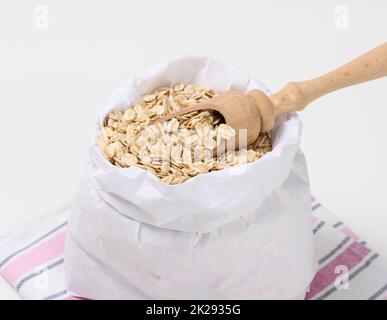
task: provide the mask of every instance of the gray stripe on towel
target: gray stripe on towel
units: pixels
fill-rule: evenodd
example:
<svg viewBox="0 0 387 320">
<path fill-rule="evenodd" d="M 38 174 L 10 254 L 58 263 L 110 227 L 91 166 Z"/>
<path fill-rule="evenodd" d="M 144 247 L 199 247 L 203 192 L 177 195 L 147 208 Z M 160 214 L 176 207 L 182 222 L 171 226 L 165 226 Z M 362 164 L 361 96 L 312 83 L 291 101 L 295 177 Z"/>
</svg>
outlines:
<svg viewBox="0 0 387 320">
<path fill-rule="evenodd" d="M 319 265 L 323 264 L 326 261 L 330 258 L 336 253 L 347 243 L 352 239 L 350 237 L 346 237 L 339 243 L 337 247 L 336 247 L 326 255 L 323 257 L 318 261 Z"/>
<path fill-rule="evenodd" d="M 61 259 L 54 262 L 50 264 L 38 271 L 32 273 L 28 275 L 19 281 L 15 287 L 15 288 L 18 292 L 22 286 L 27 282 L 43 273 L 48 271 L 64 263 L 64 259 L 62 257 Z"/>
</svg>

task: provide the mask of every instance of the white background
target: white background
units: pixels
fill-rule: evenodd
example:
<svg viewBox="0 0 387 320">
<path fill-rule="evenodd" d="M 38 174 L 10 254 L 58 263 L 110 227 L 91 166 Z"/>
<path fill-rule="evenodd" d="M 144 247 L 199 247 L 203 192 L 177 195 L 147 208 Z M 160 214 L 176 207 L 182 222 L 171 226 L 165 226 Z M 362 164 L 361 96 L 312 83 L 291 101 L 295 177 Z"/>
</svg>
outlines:
<svg viewBox="0 0 387 320">
<path fill-rule="evenodd" d="M 152 65 L 184 54 L 197 53 L 214 56 L 226 62 L 237 65 L 255 75 L 273 91 L 278 90 L 288 82 L 303 80 L 322 74 L 387 40 L 387 2 L 383 0 L 267 1 L 248 0 L 230 1 L 174 1 L 170 0 L 158 1 L 28 1 L 2 0 L 0 4 L 0 102 L 1 114 L 0 137 L 0 236 L 70 202 L 78 185 L 91 126 L 99 109 L 103 106 L 113 90 L 130 76 L 138 74 Z M 387 256 L 387 210 L 386 193 L 387 173 L 386 128 L 387 114 L 387 77 L 328 95 L 315 102 L 302 113 L 304 128 L 302 147 L 307 157 L 313 194 L 330 210 L 367 240 L 374 249 Z M 41 29 L 40 10 L 39 5 L 45 5 L 48 10 L 48 29 Z M 17 296 L 0 280 L 0 299 Z"/>
</svg>

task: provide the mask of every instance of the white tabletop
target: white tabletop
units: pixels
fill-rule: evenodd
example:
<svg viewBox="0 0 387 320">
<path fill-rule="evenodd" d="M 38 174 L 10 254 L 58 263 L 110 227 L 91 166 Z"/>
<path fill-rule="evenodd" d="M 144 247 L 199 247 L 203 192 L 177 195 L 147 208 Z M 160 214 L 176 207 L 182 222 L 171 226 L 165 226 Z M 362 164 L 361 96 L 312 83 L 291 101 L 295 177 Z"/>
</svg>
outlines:
<svg viewBox="0 0 387 320">
<path fill-rule="evenodd" d="M 387 3 L 382 1 L 357 1 L 342 7 L 340 1 L 311 2 L 306 0 L 286 1 L 201 1 L 183 2 L 175 0 L 161 1 L 139 1 L 80 3 L 75 1 L 55 2 L 46 1 L 46 7 L 37 7 L 35 2 L 3 1 L 0 5 L 0 71 L 0 100 L 2 107 L 2 123 L 0 127 L 1 156 L 0 177 L 0 236 L 10 232 L 19 226 L 70 202 L 78 185 L 84 161 L 85 150 L 93 121 L 113 90 L 129 76 L 144 71 L 149 66 L 183 54 L 198 53 L 215 56 L 229 63 L 235 64 L 255 75 L 275 92 L 290 81 L 304 80 L 326 72 L 386 40 L 387 21 L 385 17 Z M 386 78 L 331 94 L 317 101 L 303 112 L 304 128 L 302 147 L 307 157 L 313 193 L 325 206 L 365 238 L 374 249 L 387 256 L 387 205 L 384 201 L 387 177 L 386 119 L 387 115 Z M 0 278 L 0 299 L 15 298 L 15 294 Z"/>
</svg>

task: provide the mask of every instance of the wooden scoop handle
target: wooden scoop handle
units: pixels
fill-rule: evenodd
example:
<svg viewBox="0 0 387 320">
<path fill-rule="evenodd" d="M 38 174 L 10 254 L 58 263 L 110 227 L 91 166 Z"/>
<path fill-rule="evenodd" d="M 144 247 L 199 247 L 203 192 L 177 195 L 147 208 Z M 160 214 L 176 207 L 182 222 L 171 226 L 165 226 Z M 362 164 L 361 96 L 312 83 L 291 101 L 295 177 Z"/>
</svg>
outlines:
<svg viewBox="0 0 387 320">
<path fill-rule="evenodd" d="M 271 109 L 270 111 L 268 101 L 265 102 L 263 97 L 252 90 L 248 95 L 255 98 L 257 106 L 261 114 L 262 126 L 262 131 L 269 131 L 273 126 L 275 117 L 281 113 L 299 111 L 303 110 L 311 102 L 324 95 L 342 88 L 383 77 L 387 76 L 387 42 L 381 45 L 333 71 L 319 77 L 309 80 L 301 82 L 291 82 L 278 92 L 269 97 Z M 260 107 L 257 103 L 263 103 Z"/>
</svg>

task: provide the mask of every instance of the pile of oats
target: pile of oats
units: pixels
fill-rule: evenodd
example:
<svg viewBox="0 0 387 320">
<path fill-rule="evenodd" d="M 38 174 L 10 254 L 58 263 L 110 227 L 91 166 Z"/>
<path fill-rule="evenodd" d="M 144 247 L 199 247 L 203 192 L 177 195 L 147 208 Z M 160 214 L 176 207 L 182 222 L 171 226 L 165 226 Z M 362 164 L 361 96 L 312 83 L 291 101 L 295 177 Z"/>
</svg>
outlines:
<svg viewBox="0 0 387 320">
<path fill-rule="evenodd" d="M 179 184 L 197 175 L 255 161 L 268 152 L 272 150 L 272 142 L 269 135 L 261 133 L 254 145 L 247 150 L 229 151 L 218 156 L 216 150 L 225 141 L 234 137 L 235 133 L 234 129 L 223 123 L 221 117 L 214 112 L 206 111 L 197 111 L 174 118 L 162 124 L 155 122 L 156 119 L 179 110 L 185 106 L 209 100 L 217 94 L 212 90 L 194 85 L 179 84 L 173 87 L 161 87 L 142 97 L 141 101 L 124 111 L 111 112 L 106 118 L 97 142 L 104 156 L 114 165 L 124 168 L 135 166 L 150 171 L 167 184 Z"/>
</svg>

